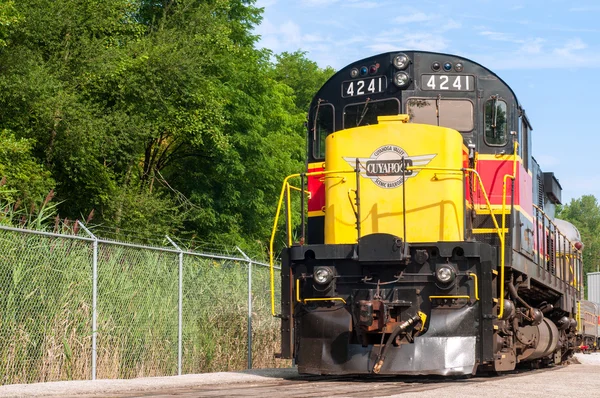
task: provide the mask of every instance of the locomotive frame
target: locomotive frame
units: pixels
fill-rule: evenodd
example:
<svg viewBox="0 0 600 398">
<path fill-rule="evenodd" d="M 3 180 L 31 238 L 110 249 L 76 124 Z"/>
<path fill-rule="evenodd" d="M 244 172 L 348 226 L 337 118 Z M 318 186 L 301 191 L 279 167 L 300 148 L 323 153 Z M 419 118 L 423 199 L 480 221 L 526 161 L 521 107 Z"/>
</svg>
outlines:
<svg viewBox="0 0 600 398">
<path fill-rule="evenodd" d="M 307 171 L 287 177 L 283 184 L 270 244 L 272 313 L 281 318 L 282 358 L 295 358 L 300 373 L 323 374 L 420 374 L 465 375 L 483 371 L 510 371 L 520 362 L 534 366 L 557 364 L 569 357 L 577 345 L 578 302 L 582 291 L 581 243 L 567 238 L 571 225 L 556 226 L 554 208 L 560 202 L 561 188 L 553 173 L 543 173 L 531 153 L 531 124 L 511 88 L 488 68 L 463 57 L 439 53 L 407 51 L 384 53 L 352 63 L 335 74 L 315 95 L 309 111 Z M 281 253 L 281 313 L 275 311 L 273 251 L 280 211 L 286 202 L 287 246 Z M 300 193 L 300 240 L 292 243 L 292 191 Z M 299 188 L 289 184 L 299 178 Z"/>
</svg>

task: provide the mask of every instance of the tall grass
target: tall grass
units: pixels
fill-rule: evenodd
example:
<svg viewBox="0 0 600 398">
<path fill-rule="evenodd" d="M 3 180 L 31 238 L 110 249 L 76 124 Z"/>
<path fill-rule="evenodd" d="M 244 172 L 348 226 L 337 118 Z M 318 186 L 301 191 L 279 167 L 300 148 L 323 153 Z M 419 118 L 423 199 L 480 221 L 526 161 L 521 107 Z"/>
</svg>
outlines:
<svg viewBox="0 0 600 398">
<path fill-rule="evenodd" d="M 92 246 L 89 242 L 11 232 L 0 229 L 0 383 L 6 384 L 56 380 L 87 379 L 91 378 L 92 286 Z M 97 378 L 126 378 L 146 376 L 173 375 L 177 373 L 178 301 L 178 254 L 100 243 L 98 259 L 98 331 Z M 246 369 L 247 347 L 247 264 L 185 256 L 183 282 L 183 373 Z M 288 366 L 289 362 L 272 359 L 278 349 L 278 322 L 271 317 L 268 296 L 268 269 L 256 265 L 253 269 L 254 367 Z"/>
</svg>

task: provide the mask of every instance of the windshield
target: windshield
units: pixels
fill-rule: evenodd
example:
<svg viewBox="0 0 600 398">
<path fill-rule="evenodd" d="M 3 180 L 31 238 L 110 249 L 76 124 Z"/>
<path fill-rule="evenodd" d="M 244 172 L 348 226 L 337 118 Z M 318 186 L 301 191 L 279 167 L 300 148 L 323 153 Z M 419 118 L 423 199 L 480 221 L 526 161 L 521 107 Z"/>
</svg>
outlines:
<svg viewBox="0 0 600 398">
<path fill-rule="evenodd" d="M 344 129 L 374 124 L 377 124 L 377 116 L 383 116 L 398 115 L 400 112 L 400 102 L 394 98 L 389 100 L 373 101 L 367 100 L 367 102 L 347 105 L 344 109 Z"/>
<path fill-rule="evenodd" d="M 454 129 L 459 131 L 466 132 L 473 130 L 474 124 L 473 105 L 471 101 L 462 99 L 432 99 L 412 98 L 407 101 L 407 112 L 410 117 L 410 122 L 417 123 L 437 125 Z"/>
<path fill-rule="evenodd" d="M 313 135 L 313 156 L 318 159 L 321 159 L 325 157 L 325 138 L 334 131 L 334 107 L 330 104 L 320 104 L 317 109 Z"/>
</svg>

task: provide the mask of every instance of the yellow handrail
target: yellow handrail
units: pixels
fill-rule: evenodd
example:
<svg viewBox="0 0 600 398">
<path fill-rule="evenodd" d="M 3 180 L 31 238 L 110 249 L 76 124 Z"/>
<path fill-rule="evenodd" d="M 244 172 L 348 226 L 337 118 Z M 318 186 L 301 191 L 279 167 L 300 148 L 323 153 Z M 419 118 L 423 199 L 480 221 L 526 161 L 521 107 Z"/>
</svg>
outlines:
<svg viewBox="0 0 600 398">
<path fill-rule="evenodd" d="M 289 188 L 296 191 L 301 192 L 303 191 L 306 195 L 307 194 L 308 199 L 311 199 L 311 192 L 307 190 L 304 190 L 298 187 L 296 187 L 292 185 L 290 185 Z"/>
<path fill-rule="evenodd" d="M 311 176 L 341 173 L 355 173 L 355 170 L 334 170 L 332 171 L 322 171 L 307 173 L 298 173 L 287 176 L 284 180 L 278 202 L 273 228 L 269 244 L 269 254 L 270 276 L 271 302 L 271 311 L 273 316 L 276 316 L 275 305 L 274 261 L 273 250 L 274 242 L 281 209 L 286 192 L 289 192 L 289 180 L 303 175 L 307 177 Z"/>
<path fill-rule="evenodd" d="M 297 173 L 288 176 L 284 180 L 278 203 L 269 246 L 270 281 L 271 295 L 271 311 L 273 316 L 276 316 L 275 306 L 274 264 L 273 251 L 274 241 L 282 205 L 286 193 L 287 193 L 288 207 L 290 210 L 289 180 L 300 176 L 303 174 Z M 477 179 L 478 183 L 487 205 L 493 222 L 498 235 L 501 241 L 503 241 L 503 235 L 494 214 L 491 204 L 480 175 L 475 169 L 469 168 L 450 168 L 419 166 L 411 166 L 406 168 L 408 170 L 424 170 L 472 173 Z M 323 171 L 304 173 L 305 177 L 320 175 L 351 173 L 355 173 L 355 170 L 335 170 L 331 171 Z M 288 210 L 288 243 L 291 247 L 291 217 Z"/>
<path fill-rule="evenodd" d="M 574 280 L 568 283 L 572 286 L 577 286 L 578 290 L 582 290 L 581 289 L 578 284 L 579 279 L 573 267 L 575 262 L 579 263 L 581 260 L 581 251 L 575 247 L 573 243 L 563 234 L 560 231 L 558 227 L 539 206 L 533 204 L 533 208 L 537 210 L 548 223 L 549 228 L 551 224 L 554 228 L 556 232 L 557 231 L 573 250 L 573 254 L 563 253 L 562 256 L 566 258 L 569 266 L 569 270 Z M 556 257 L 560 258 L 561 256 L 558 252 Z M 578 261 L 573 261 L 573 265 L 570 260 L 576 260 Z M 535 228 L 539 230 L 539 225 Z M 563 274 L 563 280 L 565 277 Z"/>
<path fill-rule="evenodd" d="M 287 226 L 288 246 L 292 246 L 292 230 L 291 205 L 291 201 L 290 186 L 289 181 L 286 185 L 286 189 L 287 211 Z"/>
<path fill-rule="evenodd" d="M 470 299 L 472 298 L 468 295 L 450 295 L 446 296 L 442 295 L 433 295 L 428 297 L 430 298 L 428 299 Z"/>
<path fill-rule="evenodd" d="M 581 302 L 579 299 L 577 302 L 577 312 L 576 316 L 577 322 L 577 330 L 582 330 L 583 332 L 583 328 L 580 329 L 581 325 Z"/>
<path fill-rule="evenodd" d="M 296 301 L 302 303 L 306 304 L 306 302 L 313 301 L 340 301 L 344 303 L 342 304 L 346 304 L 345 298 L 337 297 L 315 298 L 307 298 L 302 300 L 300 297 L 300 279 L 296 279 Z"/>
<path fill-rule="evenodd" d="M 478 278 L 476 273 L 469 273 L 469 276 L 473 278 L 474 279 L 475 291 L 475 298 L 477 302 L 479 300 L 478 289 Z"/>
<path fill-rule="evenodd" d="M 301 298 L 300 297 L 300 279 L 296 279 L 296 301 L 298 302 L 302 302 Z"/>
<path fill-rule="evenodd" d="M 505 174 L 503 180 L 502 214 L 502 230 L 500 233 L 501 254 L 500 265 L 500 279 L 499 308 L 498 318 L 500 319 L 503 317 L 504 307 L 504 282 L 505 260 L 505 240 L 506 236 L 505 225 L 506 219 L 505 215 L 506 197 L 506 193 L 507 177 L 513 180 L 516 178 L 517 156 L 518 142 L 514 140 L 513 165 L 513 174 L 511 175 Z M 514 192 L 512 192 L 510 197 L 514 196 Z"/>
<path fill-rule="evenodd" d="M 438 171 L 461 172 L 469 172 L 476 176 L 478 181 L 479 186 L 482 192 L 487 205 L 495 227 L 498 234 L 501 240 L 500 227 L 496 219 L 493 212 L 490 201 L 484 186 L 481 178 L 479 174 L 475 169 L 469 168 L 462 168 L 458 169 L 452 168 L 448 168 L 420 166 L 410 166 L 405 169 L 410 170 L 427 170 Z"/>
</svg>

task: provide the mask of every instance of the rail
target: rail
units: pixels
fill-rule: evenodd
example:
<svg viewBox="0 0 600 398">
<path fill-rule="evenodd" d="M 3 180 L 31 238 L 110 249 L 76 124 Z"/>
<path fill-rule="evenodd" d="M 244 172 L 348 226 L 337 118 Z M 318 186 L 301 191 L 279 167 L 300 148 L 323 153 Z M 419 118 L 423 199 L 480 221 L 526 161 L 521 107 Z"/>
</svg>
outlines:
<svg viewBox="0 0 600 398">
<path fill-rule="evenodd" d="M 512 180 L 511 200 L 514 200 L 514 183 L 517 173 L 517 163 L 518 142 L 514 141 L 512 160 L 513 161 L 512 174 L 504 174 L 503 179 L 503 187 L 501 212 L 502 220 L 500 226 L 497 219 L 481 177 L 477 170 L 473 168 L 454 168 L 419 166 L 411 166 L 403 168 L 403 170 L 424 170 L 446 172 L 459 172 L 466 175 L 470 174 L 476 179 L 493 223 L 494 228 L 485 228 L 486 232 L 498 234 L 500 246 L 500 261 L 499 265 L 500 290 L 498 296 L 499 309 L 498 318 L 504 317 L 504 309 L 505 279 L 506 257 L 506 237 L 510 230 L 506 226 L 507 195 L 508 179 Z M 269 265 L 271 269 L 271 305 L 272 315 L 275 316 L 274 266 L 274 257 L 273 248 L 283 202 L 286 198 L 287 213 L 286 217 L 287 225 L 287 245 L 292 246 L 291 206 L 290 189 L 300 191 L 302 195 L 302 220 L 303 228 L 302 243 L 304 239 L 304 195 L 308 194 L 310 199 L 310 192 L 304 189 L 304 184 L 306 177 L 315 176 L 326 176 L 334 174 L 357 174 L 357 187 L 360 174 L 360 165 L 357 161 L 356 169 L 352 170 L 339 170 L 292 174 L 284 179 L 278 204 L 269 246 Z M 568 254 L 563 253 L 565 265 L 567 257 L 573 275 L 577 274 L 581 267 L 580 263 L 581 259 L 580 251 Z M 356 193 L 357 199 L 357 207 L 355 211 L 357 218 L 358 239 L 360 238 L 359 199 L 360 193 L 357 188 Z M 535 209 L 541 213 L 544 219 L 548 221 L 548 226 L 552 225 L 555 232 L 559 230 L 549 217 L 538 207 L 533 205 Z M 302 188 L 293 187 L 289 183 L 290 179 L 302 177 Z M 573 282 L 581 291 L 581 280 L 578 274 Z M 568 242 L 570 251 L 573 246 L 569 240 L 562 234 L 563 242 Z M 574 270 L 570 258 L 577 259 Z M 514 206 L 511 202 L 511 214 Z M 536 235 L 539 228 L 536 223 Z M 539 237 L 536 244 L 540 245 Z M 567 272 L 563 272 L 563 278 Z M 538 249 L 538 258 L 540 253 Z"/>
<path fill-rule="evenodd" d="M 578 330 L 580 327 L 582 332 L 583 332 L 583 327 L 581 323 L 581 303 L 578 299 L 577 304 L 577 312 L 576 316 L 577 322 L 577 326 Z"/>
<path fill-rule="evenodd" d="M 553 255 L 558 252 L 558 257 L 562 259 L 563 266 L 564 268 L 560 277 L 564 280 L 567 273 L 566 267 L 568 264 L 570 275 L 573 281 L 567 281 L 570 285 L 576 287 L 580 292 L 582 289 L 582 258 L 581 251 L 576 248 L 573 243 L 561 232 L 559 228 L 545 212 L 541 208 L 534 204 L 533 207 L 536 213 L 535 219 L 536 223 L 535 227 L 537 236 L 537 247 L 535 248 L 537 252 L 537 264 L 541 267 L 542 259 L 542 255 Z M 548 239 L 554 233 L 554 245 L 560 244 L 558 237 L 563 242 L 562 254 L 559 246 L 555 252 L 547 253 L 550 251 Z M 540 238 L 539 233 L 541 227 L 537 223 L 541 218 L 542 224 L 541 226 L 544 236 Z M 554 259 L 550 258 L 551 267 L 556 265 Z M 553 275 L 554 273 L 551 268 L 550 271 Z"/>
<path fill-rule="evenodd" d="M 296 279 L 296 300 L 297 302 L 306 304 L 307 302 L 314 301 L 340 301 L 344 304 L 346 304 L 346 302 L 343 298 L 339 297 L 331 297 L 315 298 L 311 298 L 301 299 L 300 294 L 300 279 Z"/>
<path fill-rule="evenodd" d="M 500 320 L 503 316 L 504 311 L 505 269 L 506 234 L 507 232 L 505 228 L 506 222 L 505 207 L 506 209 L 506 195 L 507 179 L 512 179 L 513 187 L 511 190 L 511 202 L 514 202 L 514 181 L 516 177 L 518 141 L 514 140 L 513 161 L 513 171 L 512 175 L 505 174 L 503 178 L 503 184 L 502 207 L 501 215 L 502 219 L 502 228 L 499 232 L 500 240 L 500 283 L 500 290 L 498 299 L 499 309 L 498 317 Z M 511 215 L 513 205 L 511 203 Z"/>
<path fill-rule="evenodd" d="M 298 173 L 287 176 L 284 180 L 279 198 L 270 241 L 269 246 L 270 283 L 271 291 L 271 311 L 273 316 L 276 316 L 275 305 L 274 258 L 274 243 L 283 203 L 286 199 L 287 212 L 286 216 L 287 224 L 287 242 L 288 246 L 292 246 L 291 219 L 291 204 L 290 191 L 291 187 L 289 184 L 290 179 L 301 177 L 304 182 L 305 177 L 316 176 L 325 176 L 333 174 L 359 174 L 359 164 L 354 170 L 343 170 L 321 171 L 306 173 Z M 495 227 L 493 230 L 498 234 L 500 240 L 503 241 L 503 233 L 497 221 L 486 190 L 480 175 L 475 169 L 469 168 L 453 168 L 418 166 L 408 166 L 405 170 L 425 170 L 447 172 L 459 172 L 465 174 L 471 173 L 476 179 L 484 198 Z M 293 188 L 301 192 L 303 197 L 306 191 L 302 188 Z M 360 238 L 360 220 L 357 220 L 357 228 Z M 360 192 L 356 192 L 358 197 Z M 302 223 L 305 223 L 303 218 Z M 302 240 L 305 240 L 303 235 Z"/>
<path fill-rule="evenodd" d="M 321 175 L 322 176 L 333 174 L 347 174 L 356 173 L 356 170 L 334 170 L 332 171 L 322 171 L 306 173 L 298 173 L 287 176 L 284 180 L 280 195 L 278 202 L 276 213 L 269 245 L 270 288 L 271 292 L 271 311 L 273 316 L 276 316 L 275 305 L 274 252 L 274 243 L 280 216 L 282 205 L 285 197 L 287 197 L 286 203 L 287 207 L 287 242 L 290 247 L 292 245 L 291 222 L 291 207 L 290 188 L 289 181 L 293 178 L 302 177 L 303 181 L 306 177 Z M 298 189 L 304 195 L 305 189 Z"/>
</svg>

